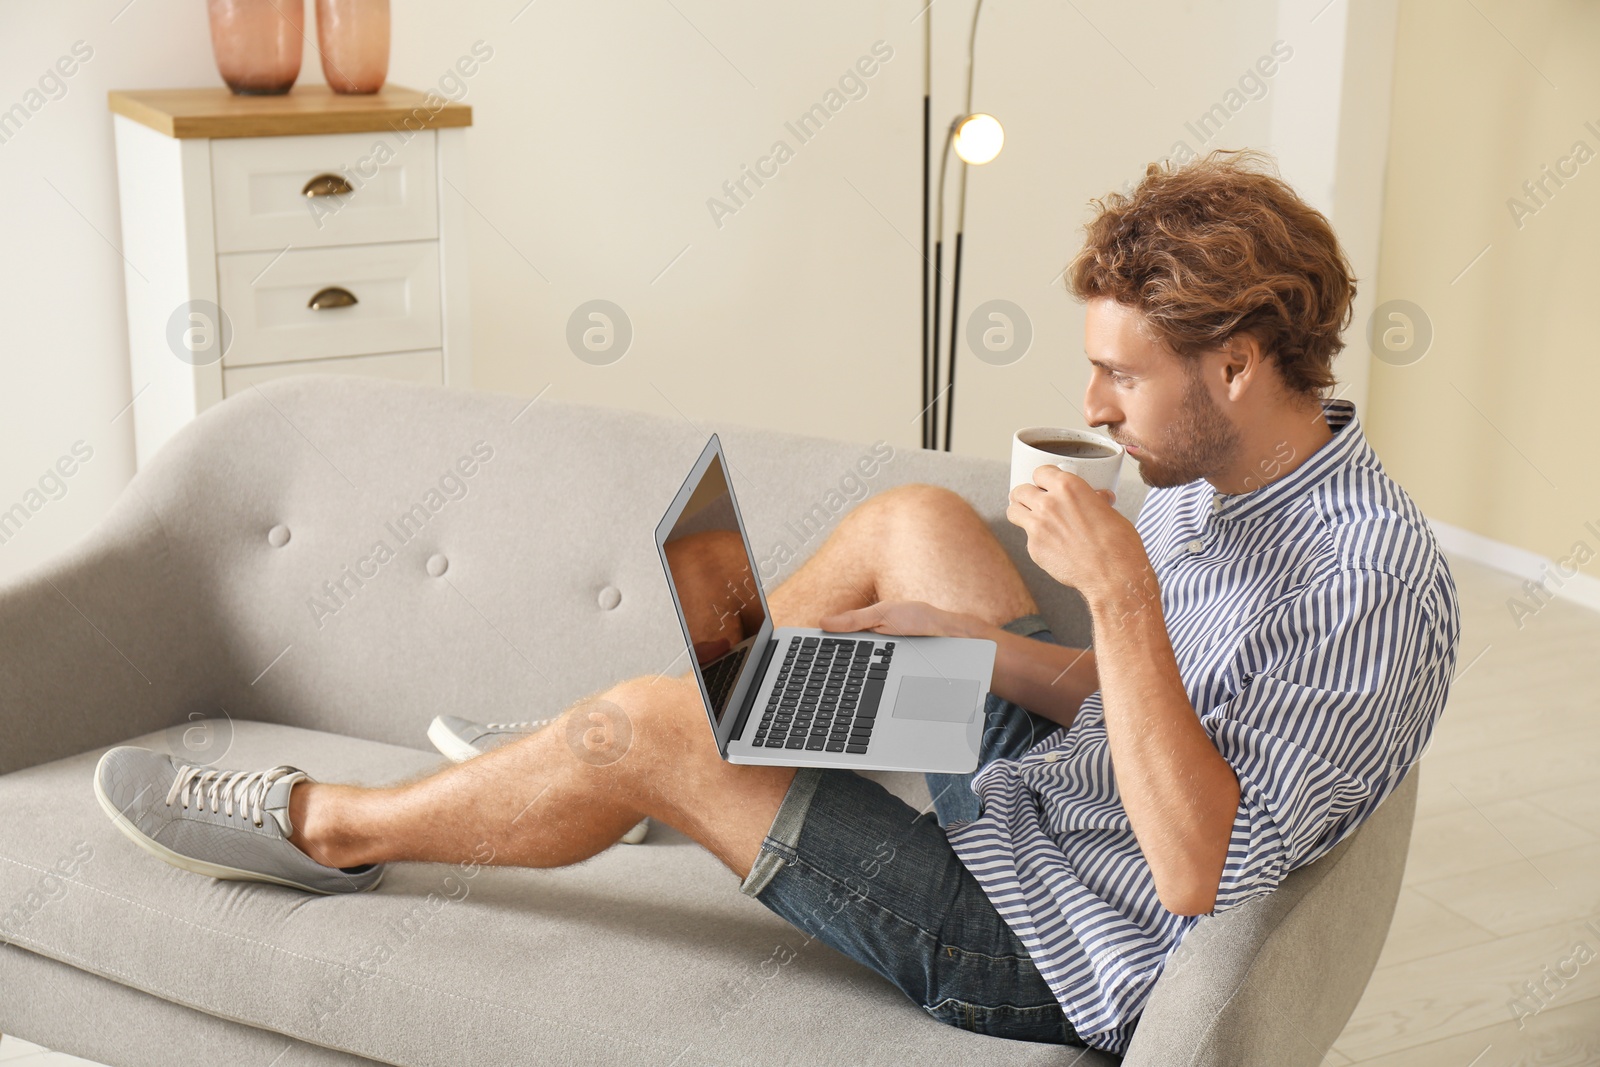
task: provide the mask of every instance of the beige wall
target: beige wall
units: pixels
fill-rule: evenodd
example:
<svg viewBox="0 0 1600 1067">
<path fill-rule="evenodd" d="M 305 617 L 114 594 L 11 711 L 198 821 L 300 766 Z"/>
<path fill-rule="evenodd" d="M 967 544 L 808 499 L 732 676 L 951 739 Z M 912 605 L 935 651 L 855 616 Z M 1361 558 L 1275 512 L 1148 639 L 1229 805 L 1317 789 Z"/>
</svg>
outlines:
<svg viewBox="0 0 1600 1067">
<path fill-rule="evenodd" d="M 1406 299 L 1425 309 L 1435 331 L 1432 347 L 1422 359 L 1404 367 L 1372 362 L 1367 430 L 1387 467 L 1430 517 L 1553 559 L 1562 559 L 1580 539 L 1600 551 L 1600 541 L 1583 523 L 1600 523 L 1600 470 L 1594 462 L 1595 400 L 1600 391 L 1600 318 L 1600 6 L 1588 0 L 1478 0 L 1476 7 L 1451 0 L 1401 0 L 1379 284 L 1381 300 Z M 1550 196 L 1536 213 L 1514 221 L 1507 199 L 1532 202 L 1521 188 L 1581 143 L 1596 155 Z"/>
<path fill-rule="evenodd" d="M 612 20 L 587 5 L 536 5 L 537 32 L 518 25 L 472 91 L 480 122 L 471 139 L 475 199 L 484 216 L 472 218 L 476 377 L 480 386 L 532 394 L 552 382 L 550 395 L 650 410 L 711 430 L 720 418 L 909 447 L 918 440 L 920 128 L 923 0 L 882 3 L 833 0 L 796 9 L 704 3 L 680 5 L 726 60 L 665 4 Z M 962 309 L 1000 298 L 1020 306 L 1032 321 L 1034 341 L 1024 359 L 1002 367 L 959 356 L 955 450 L 1001 458 L 1014 428 L 1032 423 L 1084 424 L 1077 410 L 1087 381 L 1080 308 L 1062 290 L 1058 275 L 1079 244 L 1087 200 L 1136 177 L 1180 140 L 1200 146 L 1184 124 L 1207 110 L 1282 36 L 1310 54 L 1311 39 L 1337 29 L 1337 17 L 1280 28 L 1274 0 L 1201 0 L 1191 3 L 1057 5 L 1004 0 L 984 6 L 973 105 L 1002 118 L 1008 141 L 997 162 L 970 172 Z M 895 50 L 860 101 L 852 102 L 719 229 L 705 203 L 779 137 L 795 143 L 783 125 L 814 103 L 880 38 Z M 635 347 L 614 366 L 585 366 L 567 351 L 560 334 L 574 306 L 596 296 L 619 303 L 634 321 Z M 935 5 L 935 137 L 959 108 L 971 0 Z M 1258 99 L 1238 109 L 1216 143 L 1229 146 L 1267 144 L 1273 106 L 1300 59 L 1291 59 Z M 413 46 L 463 35 L 455 6 L 411 13 Z M 951 168 L 949 206 L 952 235 L 957 170 Z M 519 250 L 550 279 L 536 277 Z"/>
<path fill-rule="evenodd" d="M 475 110 L 468 183 L 475 382 L 479 387 L 629 407 L 680 419 L 688 436 L 730 419 L 908 447 L 917 442 L 921 48 L 923 0 L 824 0 L 795 6 L 721 0 L 541 2 L 394 0 L 393 82 L 431 88 L 480 39 L 495 51 L 461 90 Z M 1385 119 L 1385 13 L 1395 0 L 1080 0 L 1075 5 L 993 0 L 984 7 L 974 105 L 1002 117 L 1009 138 L 1001 158 L 971 175 L 964 308 L 995 298 L 1019 304 L 1033 321 L 1033 349 L 1008 367 L 961 356 L 955 449 L 999 458 L 1014 427 L 1032 423 L 1082 424 L 1082 310 L 1062 292 L 1057 275 L 1078 246 L 1088 199 L 1138 177 L 1147 162 L 1187 148 L 1262 146 L 1282 151 L 1285 175 L 1332 217 L 1356 252 L 1375 241 L 1377 198 L 1361 193 L 1382 171 L 1364 137 Z M 47 504 L 0 552 L 0 579 L 57 552 L 101 516 L 132 475 L 129 373 L 108 89 L 217 84 L 202 6 L 193 0 L 142 0 L 130 5 L 0 3 L 0 109 L 16 101 L 78 39 L 95 55 L 0 153 L 0 323 L 0 509 L 18 500 L 80 439 L 95 450 L 62 499 Z M 896 50 L 855 99 L 719 229 L 705 202 L 758 158 L 879 39 Z M 600 297 L 622 305 L 634 321 L 633 349 L 610 367 L 582 363 L 565 346 L 566 319 L 579 304 Z M 936 124 L 957 111 L 971 0 L 936 4 Z M 1254 99 L 1244 100 L 1209 144 L 1186 126 L 1223 99 L 1279 39 L 1294 50 Z M 1365 353 L 1356 346 L 1338 365 L 1352 397 L 1363 393 Z M 308 50 L 302 82 L 322 80 L 316 55 Z M 1353 74 L 1378 102 L 1344 91 Z"/>
</svg>

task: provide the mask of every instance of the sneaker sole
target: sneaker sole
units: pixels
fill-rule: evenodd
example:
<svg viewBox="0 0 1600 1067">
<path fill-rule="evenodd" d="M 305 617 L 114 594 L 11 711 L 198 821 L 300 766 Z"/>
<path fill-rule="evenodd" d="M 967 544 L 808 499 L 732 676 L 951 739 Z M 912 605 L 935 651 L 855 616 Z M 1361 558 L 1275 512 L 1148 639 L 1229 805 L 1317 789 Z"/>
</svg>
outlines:
<svg viewBox="0 0 1600 1067">
<path fill-rule="evenodd" d="M 428 739 L 440 753 L 455 763 L 465 762 L 481 754 L 478 750 L 452 733 L 443 721 L 437 718 L 431 722 L 427 732 Z"/>
<path fill-rule="evenodd" d="M 94 790 L 98 803 L 117 829 L 126 837 L 148 853 L 175 867 L 197 874 L 220 880 L 260 882 L 279 885 L 321 895 L 343 895 L 336 892 L 262 874 L 210 863 L 177 853 L 144 834 L 112 803 L 102 790 L 97 766 L 94 782 Z M 375 882 L 364 891 L 375 889 L 381 884 L 387 872 L 385 867 Z"/>
<path fill-rule="evenodd" d="M 462 763 L 483 754 L 453 733 L 441 719 L 435 718 L 430 724 L 427 733 L 428 739 L 441 754 L 455 763 Z M 649 827 L 647 818 L 629 829 L 619 840 L 623 843 L 633 845 L 642 844 L 648 835 Z"/>
</svg>

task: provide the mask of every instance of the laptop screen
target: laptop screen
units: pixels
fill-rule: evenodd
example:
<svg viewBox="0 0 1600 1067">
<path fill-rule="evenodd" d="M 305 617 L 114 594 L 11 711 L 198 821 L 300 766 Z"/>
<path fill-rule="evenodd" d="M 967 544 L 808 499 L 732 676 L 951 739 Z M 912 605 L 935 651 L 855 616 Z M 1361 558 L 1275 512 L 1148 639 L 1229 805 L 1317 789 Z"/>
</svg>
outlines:
<svg viewBox="0 0 1600 1067">
<path fill-rule="evenodd" d="M 686 485 L 687 501 L 661 545 L 668 574 L 714 725 L 721 726 L 740 674 L 767 617 L 753 562 L 742 531 L 720 451 L 715 451 L 693 489 Z"/>
</svg>

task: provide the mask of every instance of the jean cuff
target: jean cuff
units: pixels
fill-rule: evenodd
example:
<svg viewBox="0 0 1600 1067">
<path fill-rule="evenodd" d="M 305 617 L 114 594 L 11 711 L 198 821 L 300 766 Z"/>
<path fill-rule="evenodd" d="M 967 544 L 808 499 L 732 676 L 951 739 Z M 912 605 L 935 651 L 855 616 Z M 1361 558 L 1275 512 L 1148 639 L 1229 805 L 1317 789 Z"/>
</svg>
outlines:
<svg viewBox="0 0 1600 1067">
<path fill-rule="evenodd" d="M 740 891 L 754 898 L 761 893 L 787 862 L 786 855 L 795 855 L 802 827 L 813 796 L 822 776 L 822 768 L 804 767 L 797 770 L 770 827 L 749 873 L 740 885 Z"/>
<path fill-rule="evenodd" d="M 1001 629 L 1023 636 L 1030 636 L 1041 631 L 1049 630 L 1050 624 L 1042 614 L 1029 614 L 1013 620 L 1003 625 Z"/>
</svg>

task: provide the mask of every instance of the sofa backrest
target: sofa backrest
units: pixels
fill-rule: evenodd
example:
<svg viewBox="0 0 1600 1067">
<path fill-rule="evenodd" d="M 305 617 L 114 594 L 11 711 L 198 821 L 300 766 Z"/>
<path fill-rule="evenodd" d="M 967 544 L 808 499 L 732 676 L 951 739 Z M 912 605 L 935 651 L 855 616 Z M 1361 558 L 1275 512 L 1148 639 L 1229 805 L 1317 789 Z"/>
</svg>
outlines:
<svg viewBox="0 0 1600 1067">
<path fill-rule="evenodd" d="M 121 605 L 184 644 L 184 683 L 168 716 L 174 723 L 199 713 L 301 725 L 424 748 L 423 727 L 438 712 L 500 722 L 542 717 L 625 676 L 688 669 L 651 533 L 712 429 L 721 435 L 759 566 L 769 589 L 809 556 L 855 501 L 899 483 L 929 482 L 954 488 L 987 516 L 1062 638 L 1086 643 L 1090 633 L 1080 597 L 1051 580 L 1027 556 L 1021 532 L 1003 519 L 1008 493 L 1006 464 L 880 443 L 853 443 L 537 399 L 345 377 L 300 377 L 268 383 L 225 401 L 187 425 L 130 483 L 124 502 L 160 534 L 167 565 L 163 605 Z M 1117 507 L 1135 516 L 1144 488 L 1129 463 Z"/>
</svg>

